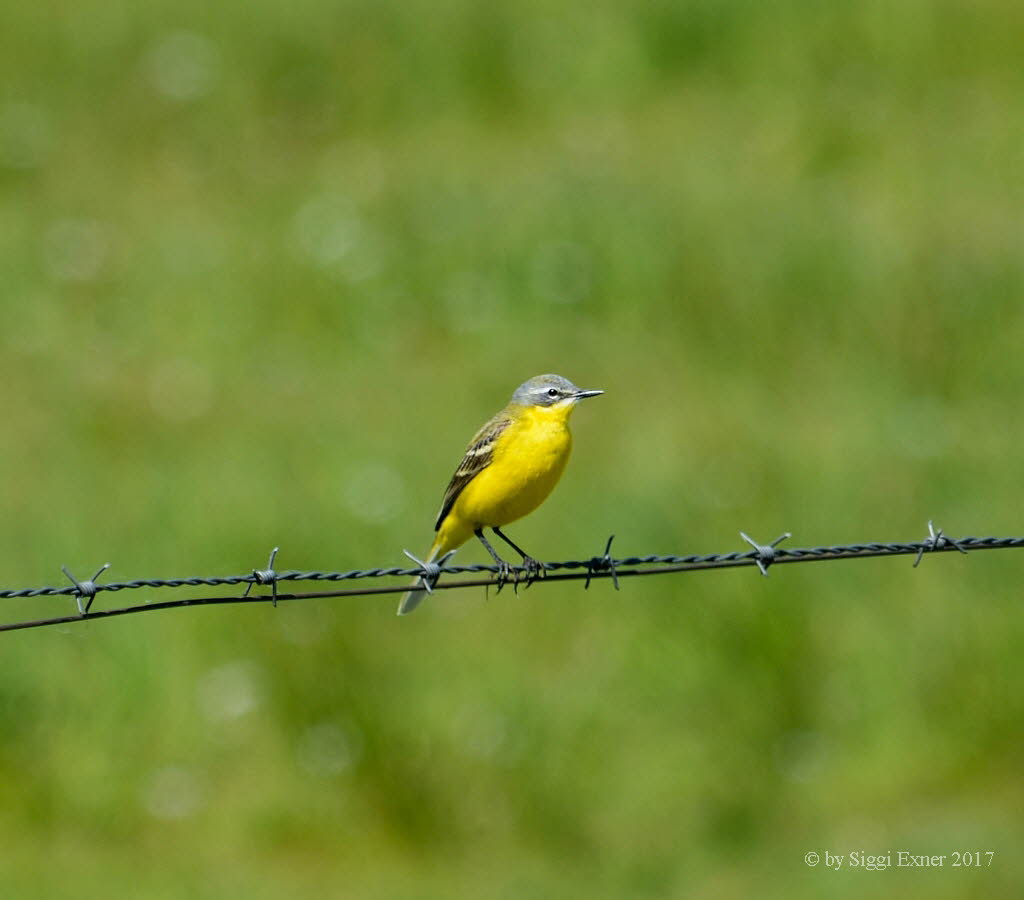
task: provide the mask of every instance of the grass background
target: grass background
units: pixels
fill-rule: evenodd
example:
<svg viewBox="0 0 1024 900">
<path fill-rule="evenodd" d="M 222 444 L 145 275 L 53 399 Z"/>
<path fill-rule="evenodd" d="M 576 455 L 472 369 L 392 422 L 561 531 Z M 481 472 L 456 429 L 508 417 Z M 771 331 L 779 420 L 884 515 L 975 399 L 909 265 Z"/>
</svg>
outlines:
<svg viewBox="0 0 1024 900">
<path fill-rule="evenodd" d="M 722 551 L 791 529 L 794 544 L 921 539 L 929 516 L 953 534 L 1020 534 L 1024 144 L 1024 9 L 1005 0 L 758 4 L 739 0 L 489 4 L 442 2 L 74 2 L 7 5 L 0 30 L 0 374 L 4 385 L 2 561 L 4 587 L 59 583 L 62 562 L 83 578 L 109 558 L 114 579 L 249 571 L 281 544 L 280 569 L 399 565 L 402 548 L 425 549 L 440 493 L 469 435 L 525 377 L 551 370 L 608 393 L 575 414 L 576 456 L 552 501 L 511 533 L 542 559 L 592 556 L 614 531 L 619 554 Z M 914 571 L 906 559 L 698 575 L 546 588 L 490 599 L 455 591 L 399 622 L 390 597 L 159 614 L 5 635 L 0 698 L 0 878 L 9 897 L 799 897 L 1014 897 L 1022 881 L 1022 622 L 1016 553 L 936 556 Z M 996 851 L 991 868 L 829 872 L 804 866 L 804 853 Z M 71 611 L 68 598 L 5 603 L 5 619 Z"/>
</svg>

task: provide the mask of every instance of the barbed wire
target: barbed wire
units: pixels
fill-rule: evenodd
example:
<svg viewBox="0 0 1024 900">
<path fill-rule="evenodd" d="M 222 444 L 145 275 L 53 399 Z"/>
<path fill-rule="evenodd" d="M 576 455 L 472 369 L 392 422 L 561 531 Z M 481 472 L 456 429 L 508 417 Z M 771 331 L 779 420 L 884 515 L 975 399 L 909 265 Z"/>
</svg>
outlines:
<svg viewBox="0 0 1024 900">
<path fill-rule="evenodd" d="M 0 599 L 74 596 L 78 613 L 0 624 L 0 632 L 51 626 L 157 610 L 198 606 L 289 601 L 319 598 L 401 593 L 410 589 L 408 584 L 290 593 L 280 592 L 279 585 L 290 582 L 340 582 L 354 580 L 424 576 L 433 583 L 441 575 L 486 574 L 487 578 L 448 580 L 431 584 L 432 591 L 478 587 L 524 586 L 582 579 L 586 589 L 594 579 L 611 579 L 617 590 L 621 578 L 748 566 L 756 566 L 765 577 L 771 565 L 914 554 L 916 568 L 925 553 L 1024 548 L 1024 537 L 949 537 L 928 522 L 929 536 L 915 543 L 878 542 L 799 548 L 778 546 L 792 535 L 786 532 L 768 544 L 760 544 L 743 532 L 739 534 L 753 549 L 702 555 L 654 555 L 614 558 L 609 554 L 614 536 L 608 539 L 602 555 L 587 559 L 543 563 L 542 578 L 524 566 L 511 566 L 507 572 L 495 564 L 400 566 L 343 571 L 274 571 L 278 547 L 272 550 L 267 567 L 242 575 L 138 579 L 122 582 L 98 583 L 98 579 L 111 565 L 106 562 L 91 579 L 79 581 L 65 566 L 61 568 L 72 584 L 63 586 L 0 590 Z M 98 594 L 140 589 L 235 586 L 244 584 L 247 588 L 242 595 L 193 597 L 123 606 L 93 611 L 92 605 Z M 253 586 L 270 587 L 270 593 L 250 594 Z"/>
</svg>

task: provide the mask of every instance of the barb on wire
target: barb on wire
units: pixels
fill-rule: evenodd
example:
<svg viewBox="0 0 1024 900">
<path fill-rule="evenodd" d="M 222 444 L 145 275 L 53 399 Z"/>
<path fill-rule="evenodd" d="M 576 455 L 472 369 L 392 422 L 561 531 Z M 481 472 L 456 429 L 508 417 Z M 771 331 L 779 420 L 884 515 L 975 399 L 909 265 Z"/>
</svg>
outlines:
<svg viewBox="0 0 1024 900">
<path fill-rule="evenodd" d="M 615 536 L 611 535 L 608 539 L 605 546 L 603 555 L 599 557 L 594 557 L 589 560 L 587 564 L 587 575 L 584 586 L 584 590 L 589 589 L 592 576 L 597 573 L 609 571 L 615 590 L 620 590 L 619 586 L 615 560 L 610 557 L 610 548 Z"/>
<path fill-rule="evenodd" d="M 278 577 L 273 567 L 277 555 L 279 551 L 279 547 L 274 547 L 270 554 L 267 568 L 262 570 L 253 569 L 252 572 L 253 581 L 249 583 L 243 596 L 244 599 L 249 596 L 250 591 L 254 584 L 266 585 L 269 584 L 272 586 L 272 606 L 277 607 L 277 583 Z"/>
<path fill-rule="evenodd" d="M 102 565 L 90 580 L 79 582 L 66 566 L 61 567 L 64 574 L 73 584 L 79 616 L 85 616 L 89 611 L 96 594 L 101 588 L 95 583 L 98 578 L 111 565 L 109 562 Z M 82 598 L 87 598 L 86 604 L 83 610 Z"/>
<path fill-rule="evenodd" d="M 0 590 L 0 599 L 29 598 L 72 595 L 76 599 L 78 614 L 0 624 L 0 632 L 42 627 L 156 610 L 206 605 L 270 602 L 332 597 L 402 593 L 408 590 L 408 583 L 366 587 L 336 588 L 314 592 L 283 593 L 280 586 L 286 582 L 337 582 L 398 577 L 404 579 L 417 575 L 434 590 L 497 586 L 509 572 L 494 564 L 449 565 L 451 553 L 431 563 L 412 558 L 414 568 L 393 567 L 343 571 L 275 571 L 274 566 L 278 548 L 273 549 L 266 569 L 253 569 L 252 574 L 164 579 L 139 579 L 132 581 L 98 584 L 97 579 L 109 567 L 109 563 L 100 568 L 90 581 L 79 581 L 63 566 L 71 586 Z M 871 543 L 793 548 L 777 546 L 791 535 L 787 532 L 766 546 L 741 533 L 754 550 L 702 555 L 655 555 L 612 558 L 610 552 L 612 537 L 606 542 L 603 554 L 588 559 L 543 563 L 547 576 L 537 583 L 548 584 L 558 581 L 583 580 L 588 588 L 592 580 L 606 578 L 618 589 L 620 578 L 748 566 L 756 566 L 765 576 L 770 565 L 913 554 L 916 567 L 925 553 L 1014 548 L 1024 548 L 1024 537 L 949 537 L 929 521 L 929 536 L 922 541 L 905 543 Z M 142 589 L 236 586 L 245 584 L 244 594 L 184 598 L 94 610 L 90 609 L 97 593 Z M 438 581 L 441 575 L 469 575 L 482 577 Z M 254 585 L 270 586 L 272 592 L 250 594 Z M 525 566 L 512 566 L 511 571 L 517 575 L 529 575 Z"/>
<path fill-rule="evenodd" d="M 933 525 L 933 521 L 929 519 L 928 523 L 929 537 L 923 541 L 918 551 L 913 567 L 917 568 L 920 563 L 924 553 L 941 549 L 947 545 L 950 545 L 961 553 L 967 555 L 967 550 L 956 540 L 945 536 L 941 528 L 936 531 Z"/>
<path fill-rule="evenodd" d="M 740 536 L 755 549 L 751 556 L 763 576 L 768 577 L 768 568 L 776 560 L 776 546 L 793 535 L 789 532 L 785 532 L 770 543 L 766 545 L 759 544 L 745 533 L 741 531 Z"/>
<path fill-rule="evenodd" d="M 417 564 L 420 568 L 416 574 L 421 574 L 421 587 L 427 594 L 431 594 L 434 586 L 442 573 L 446 571 L 444 567 L 449 559 L 455 554 L 455 550 L 449 551 L 440 558 L 432 561 L 423 561 L 407 550 L 403 550 L 404 555 Z"/>
</svg>

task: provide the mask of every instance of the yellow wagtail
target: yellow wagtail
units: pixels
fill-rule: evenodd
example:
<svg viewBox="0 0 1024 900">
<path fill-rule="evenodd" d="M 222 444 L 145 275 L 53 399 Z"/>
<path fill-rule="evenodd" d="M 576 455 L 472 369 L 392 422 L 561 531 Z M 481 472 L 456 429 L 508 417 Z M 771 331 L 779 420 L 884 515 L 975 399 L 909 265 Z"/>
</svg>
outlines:
<svg viewBox="0 0 1024 900">
<path fill-rule="evenodd" d="M 542 570 L 541 564 L 529 556 L 499 529 L 533 511 L 546 499 L 562 475 L 570 453 L 572 439 L 567 422 L 576 404 L 582 399 L 604 393 L 599 390 L 581 390 L 564 377 L 551 374 L 530 378 L 515 391 L 508 405 L 485 424 L 473 438 L 447 488 L 434 528 L 437 534 L 426 561 L 427 565 L 445 557 L 475 534 L 499 567 L 499 578 L 507 578 L 511 567 L 500 558 L 482 532 L 487 526 L 518 553 L 531 576 Z M 400 602 L 399 616 L 415 610 L 432 585 L 422 576 Z"/>
</svg>

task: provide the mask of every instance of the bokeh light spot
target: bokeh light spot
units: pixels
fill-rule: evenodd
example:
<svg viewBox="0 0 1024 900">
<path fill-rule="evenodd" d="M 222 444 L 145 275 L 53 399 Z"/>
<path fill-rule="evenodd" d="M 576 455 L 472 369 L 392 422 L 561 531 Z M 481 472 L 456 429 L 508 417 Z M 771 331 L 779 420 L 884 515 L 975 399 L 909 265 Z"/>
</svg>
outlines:
<svg viewBox="0 0 1024 900">
<path fill-rule="evenodd" d="M 383 523 L 393 519 L 403 510 L 405 503 L 405 489 L 403 481 L 397 470 L 378 463 L 368 462 L 352 470 L 349 474 L 345 487 L 345 499 L 347 507 L 353 516 L 363 521 L 371 523 Z"/>
<path fill-rule="evenodd" d="M 167 766 L 154 771 L 143 791 L 142 803 L 145 809 L 152 817 L 165 820 L 178 820 L 188 818 L 196 814 L 204 804 L 203 792 L 196 776 L 186 768 L 179 766 Z"/>
<path fill-rule="evenodd" d="M 109 238 L 105 227 L 95 220 L 65 219 L 52 224 L 45 235 L 45 260 L 48 271 L 55 280 L 68 282 L 90 282 L 100 275 L 109 254 Z"/>
<path fill-rule="evenodd" d="M 362 741 L 358 731 L 353 728 L 334 721 L 326 721 L 310 726 L 301 736 L 296 752 L 297 760 L 300 767 L 311 775 L 318 777 L 330 777 L 340 774 L 351 767 L 358 759 L 361 753 Z"/>
<path fill-rule="evenodd" d="M 248 660 L 239 660 L 219 666 L 208 671 L 199 679 L 198 692 L 200 706 L 207 719 L 213 722 L 238 719 L 258 708 L 262 701 L 256 665 Z"/>
<path fill-rule="evenodd" d="M 208 93 L 216 78 L 219 55 L 216 45 L 209 39 L 201 35 L 185 31 L 178 31 L 163 36 L 148 52 L 144 64 L 153 87 L 162 95 L 169 99 L 181 102 L 194 100 Z"/>
</svg>

